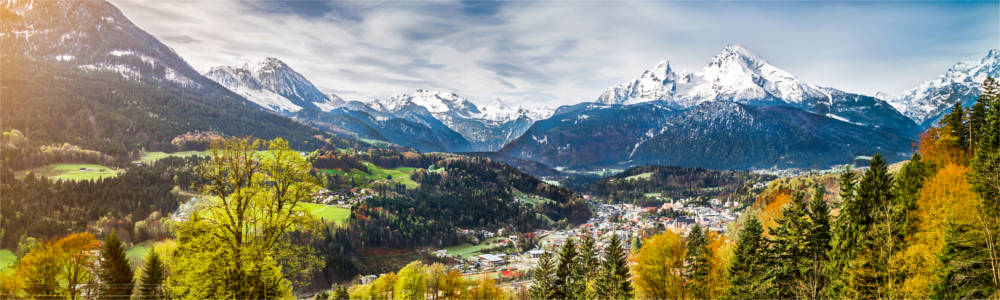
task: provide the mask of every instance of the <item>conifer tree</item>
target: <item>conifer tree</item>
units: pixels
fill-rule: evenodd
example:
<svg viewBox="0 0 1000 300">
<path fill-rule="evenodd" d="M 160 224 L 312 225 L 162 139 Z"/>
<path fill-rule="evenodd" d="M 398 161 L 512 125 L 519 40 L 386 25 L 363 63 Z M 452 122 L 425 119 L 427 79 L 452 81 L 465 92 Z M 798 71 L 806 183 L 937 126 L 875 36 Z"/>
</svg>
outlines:
<svg viewBox="0 0 1000 300">
<path fill-rule="evenodd" d="M 101 299 L 129 299 L 131 295 L 134 283 L 132 270 L 125 253 L 124 245 L 113 230 L 105 239 L 100 252 L 101 257 L 100 268 L 98 275 L 100 282 L 100 290 L 98 296 Z"/>
<path fill-rule="evenodd" d="M 858 225 L 857 219 L 859 214 L 864 213 L 857 202 L 856 192 L 857 186 L 857 175 L 847 165 L 839 177 L 839 201 L 835 203 L 840 209 L 840 213 L 834 221 L 831 231 L 831 249 L 829 253 L 829 263 L 826 269 L 829 283 L 824 294 L 828 298 L 838 299 L 847 297 L 847 288 L 851 280 L 851 274 L 845 271 L 854 255 L 854 246 L 859 234 L 862 232 Z"/>
<path fill-rule="evenodd" d="M 544 252 L 539 259 L 538 264 L 533 273 L 534 284 L 530 291 L 532 299 L 554 299 L 555 287 L 553 282 L 554 272 L 554 268 L 550 253 Z"/>
<path fill-rule="evenodd" d="M 983 84 L 983 92 L 977 102 L 983 102 L 984 115 L 981 127 L 974 129 L 979 134 L 971 164 L 972 173 L 969 180 L 982 202 L 977 207 L 977 224 L 970 226 L 953 225 L 946 233 L 946 244 L 942 257 L 945 269 L 941 284 L 937 289 L 939 297 L 952 298 L 1000 298 L 1000 84 L 990 76 Z"/>
<path fill-rule="evenodd" d="M 164 299 L 161 286 L 166 276 L 164 266 L 159 256 L 156 251 L 151 250 L 147 255 L 138 284 L 138 298 L 143 299 Z"/>
<path fill-rule="evenodd" d="M 594 238 L 588 234 L 581 240 L 577 257 L 577 261 L 573 272 L 574 282 L 572 291 L 574 296 L 578 299 L 593 299 L 596 295 L 587 295 L 587 286 L 592 283 L 595 272 L 592 270 L 597 263 L 595 242 Z"/>
<path fill-rule="evenodd" d="M 958 142 L 958 146 L 962 149 L 966 149 L 968 145 L 968 141 L 969 133 L 968 128 L 964 121 L 965 117 L 965 113 L 960 101 L 956 102 L 950 113 L 943 118 L 941 122 L 947 127 L 952 136 L 956 138 Z"/>
<path fill-rule="evenodd" d="M 734 299 L 760 299 L 768 297 L 766 293 L 769 283 L 764 275 L 764 270 L 767 264 L 764 251 L 765 244 L 763 236 L 763 228 L 757 216 L 750 216 L 739 233 L 732 261 L 729 267 L 730 281 L 729 288 L 726 295 Z"/>
<path fill-rule="evenodd" d="M 708 248 L 706 235 L 699 224 L 696 223 L 690 232 L 687 238 L 687 252 L 685 262 L 685 270 L 687 285 L 689 288 L 691 296 L 696 299 L 705 299 L 710 297 L 709 292 L 710 285 L 709 278 L 711 267 L 711 252 Z"/>
<path fill-rule="evenodd" d="M 349 293 L 346 287 L 342 285 L 338 285 L 333 294 L 331 294 L 330 299 L 331 300 L 349 300 L 350 298 Z"/>
<path fill-rule="evenodd" d="M 891 233 L 893 194 L 893 176 L 889 174 L 885 162 L 880 154 L 874 154 L 869 167 L 865 172 L 858 186 L 857 198 L 862 207 L 868 208 L 857 217 L 857 228 L 863 229 L 858 236 L 864 237 L 856 242 L 857 249 L 856 256 L 848 268 L 851 275 L 850 289 L 853 296 L 863 298 L 879 298 L 888 296 L 889 291 L 893 289 L 890 284 L 888 270 L 889 260 L 893 246 L 896 242 L 892 237 Z"/>
<path fill-rule="evenodd" d="M 574 271 L 576 268 L 576 246 L 573 238 L 568 238 L 560 250 L 559 261 L 556 269 L 554 283 L 555 289 L 554 298 L 561 299 L 568 299 L 573 297 L 574 283 L 575 285 Z"/>
<path fill-rule="evenodd" d="M 633 295 L 633 289 L 631 285 L 631 277 L 626 255 L 622 246 L 621 241 L 616 235 L 613 234 L 605 251 L 604 260 L 597 283 L 597 297 L 601 299 L 630 299 Z"/>
<path fill-rule="evenodd" d="M 809 204 L 808 219 L 809 224 L 806 241 L 805 262 L 800 270 L 801 276 L 799 288 L 801 292 L 799 294 L 805 298 L 812 299 L 822 298 L 822 292 L 829 282 L 824 269 L 828 262 L 828 254 L 830 250 L 831 234 L 830 212 L 829 207 L 824 199 L 825 193 L 824 186 L 820 185 L 815 188 Z"/>
<path fill-rule="evenodd" d="M 800 271 L 806 258 L 807 240 L 809 225 L 802 193 L 796 193 L 793 197 L 792 202 L 781 210 L 781 217 L 776 220 L 776 224 L 771 233 L 771 237 L 768 241 L 768 248 L 769 264 L 767 272 L 770 280 L 774 283 L 767 298 L 786 298 L 803 297 L 800 287 L 802 275 Z"/>
</svg>

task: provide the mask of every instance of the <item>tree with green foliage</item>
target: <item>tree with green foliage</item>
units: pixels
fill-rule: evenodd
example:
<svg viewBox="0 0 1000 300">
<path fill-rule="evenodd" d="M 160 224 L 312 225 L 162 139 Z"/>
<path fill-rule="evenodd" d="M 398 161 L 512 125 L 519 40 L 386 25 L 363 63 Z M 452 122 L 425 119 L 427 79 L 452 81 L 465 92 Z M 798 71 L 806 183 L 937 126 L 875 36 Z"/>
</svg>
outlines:
<svg viewBox="0 0 1000 300">
<path fill-rule="evenodd" d="M 705 299 L 710 298 L 710 289 L 711 283 L 709 277 L 711 269 L 711 265 L 712 253 L 708 246 L 706 234 L 702 229 L 700 225 L 696 223 L 687 237 L 686 243 L 687 249 L 685 261 L 685 270 L 686 284 L 690 292 L 690 296 L 696 299 Z"/>
<path fill-rule="evenodd" d="M 151 250 L 147 255 L 142 270 L 141 276 L 138 282 L 138 298 L 143 299 L 163 299 L 162 284 L 166 276 L 165 267 L 159 256 L 155 250 Z"/>
<path fill-rule="evenodd" d="M 554 299 L 553 295 L 555 294 L 554 275 L 554 266 L 549 252 L 543 252 L 536 267 L 533 271 L 533 276 L 534 284 L 530 290 L 531 297 L 534 299 Z"/>
<path fill-rule="evenodd" d="M 982 202 L 977 205 L 976 225 L 953 225 L 947 230 L 945 238 L 946 244 L 941 258 L 945 267 L 941 283 L 937 288 L 937 296 L 944 298 L 1000 298 L 1000 83 L 989 76 L 983 84 L 983 91 L 976 104 L 983 106 L 983 117 L 981 123 L 970 129 L 978 136 L 974 150 L 974 156 L 970 165 L 972 171 L 969 180 Z"/>
<path fill-rule="evenodd" d="M 394 284 L 394 295 L 393 299 L 399 299 L 420 300 L 425 299 L 427 289 L 426 282 L 426 277 L 423 266 L 419 261 L 415 261 L 408 264 L 397 273 L 397 279 Z"/>
<path fill-rule="evenodd" d="M 596 244 L 595 240 L 591 235 L 587 234 L 583 238 L 580 243 L 573 274 L 575 280 L 573 284 L 572 293 L 577 299 L 593 299 L 595 295 L 588 294 L 588 286 L 592 286 L 595 273 L 594 268 L 598 263 Z"/>
<path fill-rule="evenodd" d="M 825 190 L 821 184 L 815 188 L 811 199 L 808 204 L 808 226 L 805 239 L 806 244 L 804 253 L 805 259 L 799 270 L 800 276 L 797 296 L 812 299 L 818 299 L 823 297 L 822 293 L 829 281 L 825 268 L 828 263 L 828 253 L 831 248 L 831 234 L 830 209 L 824 198 Z"/>
<path fill-rule="evenodd" d="M 334 292 L 330 295 L 329 300 L 349 300 L 350 298 L 347 288 L 343 285 L 338 285 L 334 290 Z"/>
<path fill-rule="evenodd" d="M 577 259 L 576 246 L 575 242 L 572 238 L 568 238 L 560 249 L 559 260 L 556 269 L 554 282 L 555 290 L 554 298 L 559 299 L 569 299 L 575 297 L 574 292 L 576 281 L 574 274 L 576 267 Z"/>
<path fill-rule="evenodd" d="M 804 201 L 804 194 L 800 192 L 793 195 L 792 201 L 781 210 L 781 217 L 776 220 L 776 224 L 770 232 L 771 237 L 768 241 L 768 260 L 769 264 L 767 272 L 769 279 L 773 283 L 769 292 L 768 298 L 788 298 L 801 297 L 802 275 L 801 271 L 807 257 L 808 235 L 810 226 Z"/>
<path fill-rule="evenodd" d="M 886 163 L 880 154 L 875 154 L 872 159 L 869 166 L 858 185 L 857 196 L 858 201 L 864 209 L 856 216 L 857 228 L 864 229 L 858 236 L 862 238 L 857 240 L 855 246 L 857 250 L 855 258 L 848 267 L 851 278 L 849 288 L 853 297 L 868 298 L 888 297 L 892 288 L 888 273 L 889 259 L 896 242 L 891 235 L 892 221 L 892 206 L 894 202 L 893 187 L 893 176 L 888 172 Z"/>
<path fill-rule="evenodd" d="M 763 236 L 764 230 L 762 225 L 756 216 L 749 216 L 744 226 L 740 229 L 729 269 L 729 288 L 725 294 L 729 297 L 735 299 L 759 299 L 766 298 L 770 284 L 764 271 L 767 266 L 765 251 L 765 241 Z"/>
<path fill-rule="evenodd" d="M 212 204 L 203 215 L 195 214 L 188 221 L 178 225 L 176 231 L 178 244 L 168 284 L 171 296 L 178 298 L 236 298 L 240 299 L 284 297 L 290 295 L 290 283 L 282 274 L 277 262 L 281 253 L 277 249 L 286 248 L 285 234 L 298 226 L 309 224 L 308 214 L 299 203 L 308 199 L 316 190 L 315 178 L 309 174 L 311 166 L 299 153 L 291 149 L 283 139 L 277 139 L 264 143 L 252 138 L 236 138 L 213 144 L 209 160 L 200 167 L 201 173 L 209 182 L 203 189 L 204 194 L 213 196 Z"/>
<path fill-rule="evenodd" d="M 831 249 L 828 254 L 829 262 L 826 269 L 827 278 L 830 282 L 825 291 L 826 298 L 847 298 L 847 288 L 851 281 L 850 273 L 845 271 L 854 257 L 855 250 L 854 245 L 863 231 L 859 226 L 857 219 L 861 218 L 860 214 L 864 213 L 863 209 L 858 202 L 856 197 L 857 181 L 857 174 L 847 165 L 839 176 L 839 200 L 835 205 L 840 208 L 840 213 L 836 218 L 831 229 Z"/>
<path fill-rule="evenodd" d="M 616 235 L 612 235 L 608 245 L 605 249 L 604 261 L 601 267 L 599 276 L 597 280 L 596 294 L 599 299 L 630 299 L 633 295 L 633 288 L 631 284 L 631 276 L 626 255 L 621 244 L 621 240 Z"/>
<path fill-rule="evenodd" d="M 101 257 L 98 275 L 100 286 L 98 297 L 100 299 L 130 299 L 134 284 L 134 279 L 131 267 L 125 253 L 125 248 L 115 232 L 113 231 L 105 237 L 100 253 Z"/>
<path fill-rule="evenodd" d="M 941 123 L 944 124 L 953 137 L 957 138 L 958 146 L 962 149 L 966 149 L 968 145 L 969 129 L 965 121 L 965 112 L 960 102 L 956 102 L 953 107 L 950 113 L 942 118 Z"/>
</svg>

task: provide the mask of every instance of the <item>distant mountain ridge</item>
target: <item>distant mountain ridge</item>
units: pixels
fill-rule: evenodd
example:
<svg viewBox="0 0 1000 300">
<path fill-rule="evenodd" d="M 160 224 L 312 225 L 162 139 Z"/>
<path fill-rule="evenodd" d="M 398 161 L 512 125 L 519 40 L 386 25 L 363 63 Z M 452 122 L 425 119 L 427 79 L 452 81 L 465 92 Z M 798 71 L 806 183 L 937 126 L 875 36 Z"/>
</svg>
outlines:
<svg viewBox="0 0 1000 300">
<path fill-rule="evenodd" d="M 883 101 L 876 98 L 842 91 L 833 88 L 817 86 L 803 82 L 786 71 L 772 65 L 759 56 L 739 45 L 733 44 L 727 46 L 700 71 L 696 73 L 674 70 L 666 60 L 660 62 L 654 67 L 643 72 L 638 78 L 610 88 L 597 98 L 596 102 L 611 105 L 621 104 L 625 105 L 659 100 L 669 107 L 677 109 L 687 109 L 708 101 L 728 101 L 756 106 L 785 105 L 858 124 L 892 130 L 899 133 L 916 135 L 920 130 L 917 125 Z"/>
<path fill-rule="evenodd" d="M 981 95 L 981 85 L 989 75 L 994 78 L 1000 77 L 1000 49 L 991 49 L 983 58 L 958 62 L 937 78 L 926 81 L 912 88 L 897 96 L 885 95 L 886 100 L 905 115 L 920 124 L 921 128 L 926 128 L 936 123 L 951 110 L 955 102 L 960 102 L 966 106 L 970 105 Z"/>
<path fill-rule="evenodd" d="M 294 112 L 307 108 L 328 111 L 345 104 L 345 101 L 335 95 L 327 95 L 318 90 L 310 81 L 277 58 L 269 57 L 261 61 L 253 64 L 248 63 L 241 66 L 221 66 L 212 68 L 205 76 L 221 84 L 234 92 L 263 107 L 280 112 Z"/>
</svg>

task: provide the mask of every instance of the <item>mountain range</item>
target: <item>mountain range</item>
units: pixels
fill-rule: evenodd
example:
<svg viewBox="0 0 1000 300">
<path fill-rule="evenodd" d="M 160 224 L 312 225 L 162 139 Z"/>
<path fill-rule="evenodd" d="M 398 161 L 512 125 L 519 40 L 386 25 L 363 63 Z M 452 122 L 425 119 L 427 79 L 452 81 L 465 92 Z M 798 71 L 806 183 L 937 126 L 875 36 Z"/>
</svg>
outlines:
<svg viewBox="0 0 1000 300">
<path fill-rule="evenodd" d="M 980 83 L 987 76 L 998 76 L 1000 51 L 991 50 L 985 58 L 958 63 L 943 74 L 898 96 L 869 96 L 806 83 L 740 45 L 728 45 L 698 72 L 676 71 L 666 59 L 632 79 L 609 89 L 592 101 L 550 109 L 529 109 L 496 101 L 484 106 L 451 92 L 423 90 L 384 98 L 354 101 L 327 94 L 283 61 L 273 57 L 239 66 L 218 66 L 201 75 L 168 47 L 130 22 L 116 7 L 104 1 L 62 1 L 6 2 L 3 8 L 4 100 L 17 108 L 2 111 L 4 129 L 19 128 L 47 140 L 90 144 L 102 149 L 168 148 L 170 138 L 188 131 L 207 130 L 231 136 L 285 137 L 300 149 L 315 146 L 324 134 L 385 141 L 425 152 L 498 152 L 495 157 L 532 160 L 556 168 L 624 167 L 650 163 L 723 168 L 823 167 L 879 152 L 891 158 L 905 159 L 917 134 L 941 118 L 956 100 L 968 105 L 978 96 Z"/>
</svg>

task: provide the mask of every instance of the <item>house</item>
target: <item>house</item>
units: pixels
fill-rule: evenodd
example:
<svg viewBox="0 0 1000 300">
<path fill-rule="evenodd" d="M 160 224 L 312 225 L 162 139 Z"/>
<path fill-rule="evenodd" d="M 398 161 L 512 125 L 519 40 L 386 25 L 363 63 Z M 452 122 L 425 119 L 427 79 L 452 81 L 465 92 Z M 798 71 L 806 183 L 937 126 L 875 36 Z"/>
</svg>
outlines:
<svg viewBox="0 0 1000 300">
<path fill-rule="evenodd" d="M 544 250 L 536 249 L 535 250 L 531 250 L 527 252 L 530 257 L 536 259 L 540 257 L 545 252 Z"/>
<path fill-rule="evenodd" d="M 492 266 L 494 267 L 503 265 L 505 262 L 502 256 L 498 255 L 490 254 L 483 254 L 478 256 L 478 261 L 483 264 L 488 266 Z"/>
</svg>

